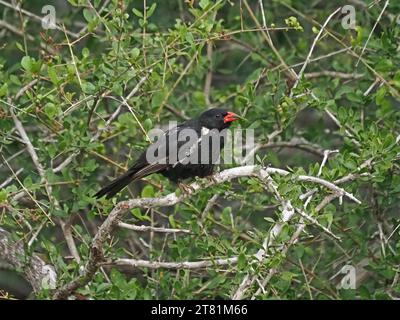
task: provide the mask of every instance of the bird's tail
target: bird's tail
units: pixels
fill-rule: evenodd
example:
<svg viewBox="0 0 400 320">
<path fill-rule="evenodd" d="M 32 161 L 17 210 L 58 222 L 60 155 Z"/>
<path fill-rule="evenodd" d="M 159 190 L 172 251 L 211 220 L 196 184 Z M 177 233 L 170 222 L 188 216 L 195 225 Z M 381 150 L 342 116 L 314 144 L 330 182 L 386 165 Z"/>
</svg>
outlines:
<svg viewBox="0 0 400 320">
<path fill-rule="evenodd" d="M 95 196 L 96 198 L 100 198 L 105 195 L 107 199 L 112 197 L 120 191 L 132 181 L 135 173 L 136 172 L 130 170 L 125 173 L 119 177 L 114 180 L 109 184 L 96 193 Z"/>
</svg>

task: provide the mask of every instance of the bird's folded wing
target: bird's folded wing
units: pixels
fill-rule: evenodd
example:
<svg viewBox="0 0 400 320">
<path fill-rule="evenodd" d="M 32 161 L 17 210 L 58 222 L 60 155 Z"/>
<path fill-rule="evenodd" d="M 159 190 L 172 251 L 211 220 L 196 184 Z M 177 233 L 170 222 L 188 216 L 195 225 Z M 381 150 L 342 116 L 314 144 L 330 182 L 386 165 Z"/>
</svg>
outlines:
<svg viewBox="0 0 400 320">
<path fill-rule="evenodd" d="M 217 131 L 212 131 L 208 129 L 203 127 L 199 136 L 194 140 L 190 143 L 184 141 L 178 143 L 179 149 L 178 157 L 178 161 L 172 165 L 174 167 L 179 164 L 186 164 L 190 163 L 195 164 L 214 164 L 218 162 L 220 157 L 220 150 L 222 145 L 223 147 L 223 142 L 215 140 L 215 136 L 217 139 L 221 139 L 221 134 Z M 205 149 L 202 148 L 202 144 L 205 144 Z"/>
<path fill-rule="evenodd" d="M 170 166 L 174 167 L 179 164 L 200 163 L 200 148 L 202 141 L 205 137 L 207 142 L 209 137 L 217 133 L 211 131 L 206 128 L 198 128 L 189 121 L 183 125 L 180 125 L 165 132 L 165 133 L 162 137 L 158 147 L 158 155 L 164 155 L 163 158 L 151 163 L 136 173 L 139 174 L 148 174 L 161 171 Z M 183 130 L 193 130 L 194 136 L 188 134 L 188 137 L 182 136 Z M 189 136 L 191 136 L 191 140 L 188 141 Z M 210 153 L 212 150 L 205 151 Z M 211 143 L 209 147 L 212 147 Z"/>
<path fill-rule="evenodd" d="M 161 171 L 167 168 L 168 164 L 166 163 L 152 163 L 154 164 L 149 164 L 145 166 L 141 169 L 139 170 L 132 176 L 133 180 L 141 179 L 142 178 L 153 173 L 156 173 Z"/>
</svg>

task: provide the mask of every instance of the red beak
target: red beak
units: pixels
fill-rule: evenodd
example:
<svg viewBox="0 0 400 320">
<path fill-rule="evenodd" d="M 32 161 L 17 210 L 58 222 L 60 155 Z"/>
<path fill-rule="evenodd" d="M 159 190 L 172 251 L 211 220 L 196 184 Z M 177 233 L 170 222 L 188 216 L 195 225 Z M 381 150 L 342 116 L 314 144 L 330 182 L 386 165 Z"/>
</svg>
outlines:
<svg viewBox="0 0 400 320">
<path fill-rule="evenodd" d="M 234 113 L 232 112 L 227 112 L 227 114 L 224 118 L 224 123 L 227 123 L 235 121 L 240 119 L 240 117 Z"/>
</svg>

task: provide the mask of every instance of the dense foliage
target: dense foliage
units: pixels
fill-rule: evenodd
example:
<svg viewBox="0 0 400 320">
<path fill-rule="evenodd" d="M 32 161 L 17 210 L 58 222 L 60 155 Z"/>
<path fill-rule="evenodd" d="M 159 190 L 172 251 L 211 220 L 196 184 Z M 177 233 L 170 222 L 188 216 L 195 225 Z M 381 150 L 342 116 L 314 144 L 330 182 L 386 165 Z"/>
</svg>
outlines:
<svg viewBox="0 0 400 320">
<path fill-rule="evenodd" d="M 35 294 L 39 298 L 51 298 L 57 290 L 82 275 L 89 259 L 93 237 L 118 202 L 130 198 L 158 198 L 171 193 L 182 194 L 178 187 L 160 175 L 154 175 L 135 183 L 111 200 L 92 198 L 99 188 L 124 171 L 148 145 L 147 132 L 172 120 L 180 121 L 196 116 L 209 107 L 225 107 L 245 117 L 241 127 L 254 129 L 258 148 L 255 163 L 260 167 L 283 168 L 289 175 L 271 174 L 272 181 L 250 176 L 205 187 L 170 207 L 130 208 L 121 220 L 132 225 L 181 229 L 189 232 L 135 231 L 116 227 L 102 244 L 106 265 L 100 266 L 69 296 L 96 299 L 228 299 L 232 297 L 266 299 L 391 299 L 400 295 L 399 170 L 400 132 L 400 2 L 338 1 L 245 0 L 155 1 L 79 0 L 53 1 L 57 20 L 57 29 L 44 29 L 36 16 L 43 17 L 42 7 L 50 1 L 17 1 L 22 11 L 6 1 L 0 1 L 0 226 L 9 233 L 10 241 L 23 244 L 26 256 L 39 255 L 58 274 L 56 291 L 45 286 Z M 112 266 L 120 257 L 156 262 L 211 261 L 209 266 L 196 268 L 174 267 Z M 0 270 L 0 292 L 7 297 L 24 297 L 14 279 L 6 276 L 10 271 Z M 316 177 L 333 183 L 359 199 L 359 203 L 323 184 L 298 179 L 300 175 Z M 338 7 L 347 4 L 355 7 L 355 27 L 345 28 L 346 12 L 340 11 L 327 20 Z M 355 272 L 356 288 L 344 288 L 340 280 L 347 275 L 345 265 Z M 237 258 L 234 262 L 219 265 L 217 259 Z M 254 256 L 260 249 L 265 251 L 260 259 Z M 220 169 L 241 166 L 237 163 Z M 2 268 L 13 269 L 9 262 Z M 295 214 L 286 219 L 292 209 Z"/>
</svg>

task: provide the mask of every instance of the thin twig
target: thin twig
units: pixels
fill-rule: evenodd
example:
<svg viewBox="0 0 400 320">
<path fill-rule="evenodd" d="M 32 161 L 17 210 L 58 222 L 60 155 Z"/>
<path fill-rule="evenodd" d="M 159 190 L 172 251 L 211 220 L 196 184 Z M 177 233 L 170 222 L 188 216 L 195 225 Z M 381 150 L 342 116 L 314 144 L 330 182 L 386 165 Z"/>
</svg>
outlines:
<svg viewBox="0 0 400 320">
<path fill-rule="evenodd" d="M 206 206 L 203 211 L 201 215 L 201 220 L 199 221 L 203 222 L 206 218 L 209 212 L 215 204 L 219 196 L 218 194 L 214 194 L 208 201 Z"/>
<path fill-rule="evenodd" d="M 329 156 L 334 153 L 338 153 L 340 151 L 338 150 L 325 150 L 324 153 L 324 157 L 321 163 L 319 170 L 317 174 L 318 177 L 320 177 L 322 173 L 322 171 L 327 161 Z"/>
<path fill-rule="evenodd" d="M 312 44 L 308 54 L 299 73 L 298 74 L 295 82 L 291 89 L 290 96 L 291 97 L 293 96 L 294 90 L 298 85 L 310 60 L 312 54 L 315 47 L 325 28 L 334 15 L 341 10 L 341 7 L 339 7 L 328 17 L 322 27 L 319 31 Z"/>
<path fill-rule="evenodd" d="M 28 11 L 23 9 L 19 6 L 15 6 L 2 0 L 0 0 L 0 4 L 1 4 L 18 12 L 20 12 L 25 15 L 37 21 L 42 22 L 43 20 L 43 18 L 32 13 Z M 79 38 L 79 35 L 70 31 L 66 30 L 67 34 L 74 38 Z M 55 28 L 60 31 L 64 31 L 62 30 L 64 29 L 57 25 L 55 25 Z"/>
<path fill-rule="evenodd" d="M 334 234 L 330 230 L 319 223 L 316 219 L 311 216 L 310 216 L 303 211 L 298 209 L 295 210 L 304 218 L 313 224 L 317 226 L 323 230 L 326 233 L 333 238 L 339 241 L 341 241 L 341 238 L 338 236 Z"/>
<path fill-rule="evenodd" d="M 108 130 L 111 124 L 117 117 L 121 111 L 124 104 L 125 103 L 121 103 L 113 113 L 108 119 L 105 124 L 104 127 L 99 129 L 94 135 L 89 142 L 93 142 L 98 140 L 102 133 Z M 79 150 L 79 149 L 75 151 L 69 156 L 61 163 L 55 168 L 53 168 L 53 172 L 56 173 L 61 171 L 66 167 L 72 162 L 74 158 L 80 154 L 81 150 Z M 150 68 L 149 74 L 148 72 L 144 77 L 141 78 L 137 84 L 126 97 L 125 100 L 129 100 L 131 97 L 135 95 L 143 83 L 145 82 L 152 71 Z"/>
<path fill-rule="evenodd" d="M 355 66 L 357 67 L 367 46 L 372 35 L 376 27 L 381 19 L 384 12 L 389 4 L 389 0 L 387 0 L 384 5 L 384 6 L 379 15 L 377 20 L 374 25 L 365 43 L 359 56 Z"/>
<path fill-rule="evenodd" d="M 4 181 L 0 185 L 0 189 L 5 187 L 6 186 L 11 182 L 12 182 L 15 177 L 14 176 L 13 174 L 12 176 L 11 176 Z M 18 176 L 24 169 L 25 168 L 21 168 L 19 169 L 15 172 L 15 176 Z"/>
</svg>

